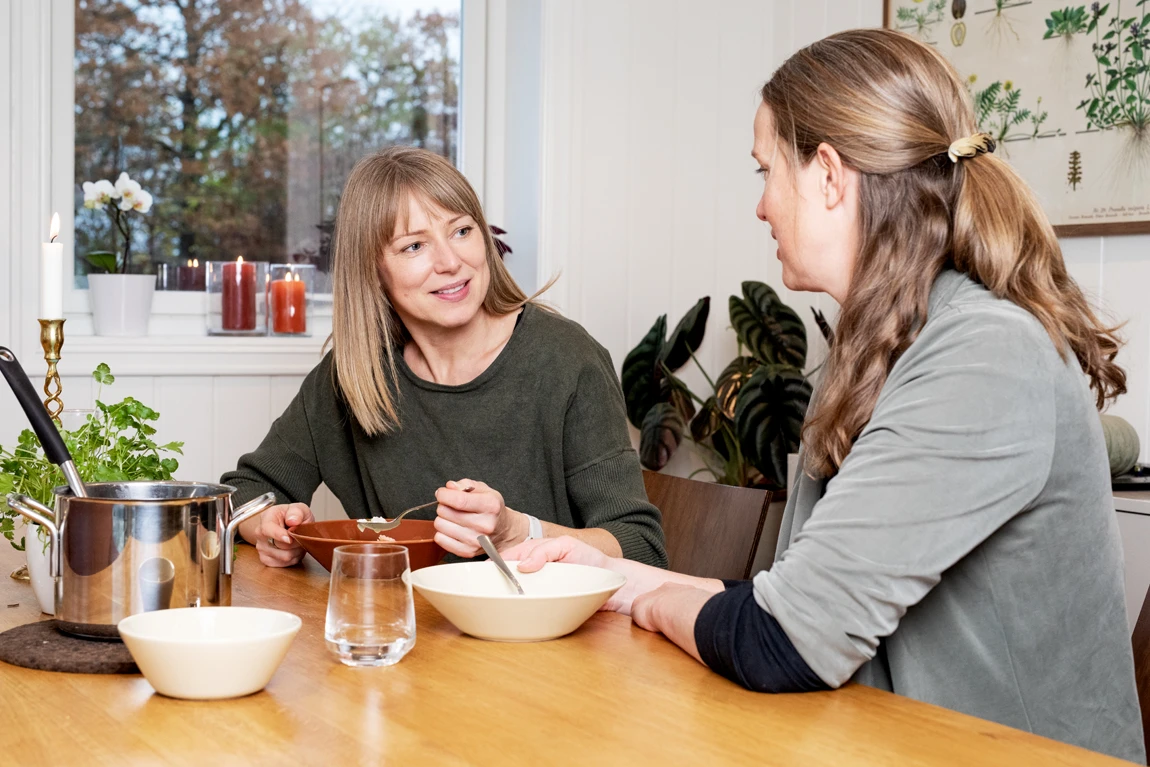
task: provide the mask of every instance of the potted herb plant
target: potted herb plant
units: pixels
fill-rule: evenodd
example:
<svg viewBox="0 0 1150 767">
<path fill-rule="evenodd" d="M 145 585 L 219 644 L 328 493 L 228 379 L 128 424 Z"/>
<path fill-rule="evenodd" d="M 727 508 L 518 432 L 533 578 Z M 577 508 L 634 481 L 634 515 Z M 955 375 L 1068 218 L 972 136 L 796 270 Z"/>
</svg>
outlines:
<svg viewBox="0 0 1150 767">
<path fill-rule="evenodd" d="M 742 295 L 729 298 L 729 316 L 739 342 L 739 354 L 713 381 L 693 355 L 703 341 L 709 310 L 709 297 L 702 298 L 666 337 L 666 315 L 662 316 L 625 359 L 621 375 L 629 421 L 640 430 L 640 460 L 647 469 L 662 470 L 685 437 L 696 443 L 714 480 L 724 484 L 782 489 L 787 485 L 787 455 L 796 451 L 812 389 L 804 372 L 807 352 L 806 329 L 795 311 L 781 301 L 774 290 L 762 282 L 743 282 Z M 713 391 L 705 398 L 698 396 L 674 373 L 693 359 Z M 815 318 L 828 341 L 834 335 L 819 312 Z"/>
<path fill-rule="evenodd" d="M 103 386 L 113 384 L 115 380 L 107 365 L 101 363 L 92 374 L 99 385 L 95 410 L 77 430 L 61 432 L 81 478 L 91 482 L 169 480 L 179 464 L 172 454 L 182 454 L 182 441 L 159 445 L 152 439 L 157 430 L 150 424 L 158 419 L 158 413 L 131 397 L 111 406 L 100 401 Z M 10 451 L 0 445 L 0 499 L 14 492 L 27 495 L 51 509 L 54 505 L 53 488 L 67 484 L 58 467 L 48 461 L 36 436 L 31 430 L 24 430 L 19 436 L 17 446 Z M 25 551 L 32 585 L 43 612 L 53 614 L 54 596 L 47 564 L 47 537 L 36 525 L 38 541 L 25 535 L 18 541 L 18 524 L 24 520 L 3 504 L 0 508 L 0 531 L 16 549 Z"/>
<path fill-rule="evenodd" d="M 104 180 L 83 183 L 84 207 L 91 209 L 102 208 L 111 219 L 113 250 L 89 252 L 83 259 L 89 264 L 89 295 L 95 334 L 102 336 L 147 336 L 155 283 L 154 275 L 130 273 L 132 262 L 132 213 L 146 214 L 152 206 L 152 196 L 125 172 L 114 183 Z M 123 242 L 122 251 L 116 244 L 122 236 Z"/>
</svg>

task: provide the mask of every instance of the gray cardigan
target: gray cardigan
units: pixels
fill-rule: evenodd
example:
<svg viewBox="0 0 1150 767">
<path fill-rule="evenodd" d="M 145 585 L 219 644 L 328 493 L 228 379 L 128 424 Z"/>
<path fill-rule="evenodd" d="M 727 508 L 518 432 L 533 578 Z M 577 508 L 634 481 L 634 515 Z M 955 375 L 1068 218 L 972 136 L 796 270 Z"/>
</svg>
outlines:
<svg viewBox="0 0 1150 767">
<path fill-rule="evenodd" d="M 785 509 L 775 566 L 754 577 L 755 601 L 774 616 L 811 669 L 832 686 L 855 681 L 1118 757 L 1145 762 L 1124 597 L 1121 546 L 1113 507 L 1105 446 L 1092 396 L 1076 359 L 1062 360 L 1041 324 L 1030 314 L 955 271 L 945 271 L 935 283 L 923 332 L 895 364 L 869 421 L 837 475 L 827 482 L 800 477 Z"/>
</svg>

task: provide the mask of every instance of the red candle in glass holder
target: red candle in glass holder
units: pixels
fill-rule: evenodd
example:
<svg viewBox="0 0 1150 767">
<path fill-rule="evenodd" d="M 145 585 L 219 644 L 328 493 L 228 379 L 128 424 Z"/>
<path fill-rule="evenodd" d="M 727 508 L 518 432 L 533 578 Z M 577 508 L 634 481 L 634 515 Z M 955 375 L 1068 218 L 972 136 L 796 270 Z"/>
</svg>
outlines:
<svg viewBox="0 0 1150 767">
<path fill-rule="evenodd" d="M 224 330 L 243 331 L 254 330 L 256 326 L 256 284 L 254 264 L 244 263 L 241 255 L 234 264 L 225 264 L 223 268 L 222 291 L 222 326 Z"/>
<path fill-rule="evenodd" d="M 271 282 L 271 296 L 273 332 L 285 334 L 302 334 L 306 332 L 306 286 L 298 277 L 289 272 L 284 279 Z"/>
<path fill-rule="evenodd" d="M 205 272 L 199 265 L 198 259 L 187 259 L 187 266 L 177 266 L 177 289 L 181 291 L 203 291 L 205 287 Z"/>
</svg>

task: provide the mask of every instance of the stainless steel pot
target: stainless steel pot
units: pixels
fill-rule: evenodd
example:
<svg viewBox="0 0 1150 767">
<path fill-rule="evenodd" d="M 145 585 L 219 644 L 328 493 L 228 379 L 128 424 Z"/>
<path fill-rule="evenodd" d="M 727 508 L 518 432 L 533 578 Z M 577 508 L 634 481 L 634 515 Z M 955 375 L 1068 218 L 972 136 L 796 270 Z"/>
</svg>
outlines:
<svg viewBox="0 0 1150 767">
<path fill-rule="evenodd" d="M 275 495 L 269 492 L 234 511 L 231 507 L 232 486 L 214 484 L 167 481 L 85 484 L 87 497 L 75 497 L 68 487 L 55 488 L 55 512 L 25 495 L 12 494 L 7 498 L 10 508 L 49 532 L 49 572 L 55 580 L 55 609 L 60 628 L 68 633 L 91 638 L 116 639 L 118 620 L 136 613 L 165 608 L 230 605 L 234 542 L 238 524 L 275 504 Z M 27 545 L 39 545 L 35 537 L 30 537 Z"/>
</svg>

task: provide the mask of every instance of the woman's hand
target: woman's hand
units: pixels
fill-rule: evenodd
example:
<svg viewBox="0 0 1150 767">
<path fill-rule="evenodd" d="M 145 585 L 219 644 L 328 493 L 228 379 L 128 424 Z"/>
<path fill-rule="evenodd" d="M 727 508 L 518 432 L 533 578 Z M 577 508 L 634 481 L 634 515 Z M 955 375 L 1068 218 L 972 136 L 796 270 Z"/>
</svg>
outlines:
<svg viewBox="0 0 1150 767">
<path fill-rule="evenodd" d="M 434 524 L 436 531 L 435 540 L 445 550 L 458 556 L 470 558 L 482 553 L 482 548 L 477 541 L 477 535 L 487 534 L 498 549 L 525 537 L 526 519 L 519 513 L 507 507 L 501 494 L 484 483 L 467 479 L 457 481 L 450 481 L 435 493 L 439 504 Z"/>
<path fill-rule="evenodd" d="M 287 528 L 314 521 L 314 516 L 307 505 L 300 503 L 271 506 L 257 517 L 242 525 L 240 531 L 244 538 L 255 545 L 261 561 L 264 565 L 271 567 L 286 567 L 298 563 L 303 557 L 305 552 L 287 532 Z"/>
<path fill-rule="evenodd" d="M 520 572 L 529 573 L 538 571 L 548 562 L 562 562 L 600 567 L 620 573 L 627 578 L 626 584 L 610 598 L 601 609 L 619 612 L 626 615 L 632 614 L 634 600 L 641 595 L 658 588 L 676 577 L 672 573 L 630 560 L 608 556 L 594 547 L 568 536 L 553 538 L 528 540 L 501 552 L 505 559 L 517 561 Z"/>
<path fill-rule="evenodd" d="M 548 562 L 554 561 L 612 569 L 612 563 L 616 558 L 609 557 L 600 550 L 570 536 L 526 540 L 505 550 L 500 550 L 501 555 L 506 559 L 518 561 L 518 568 L 521 572 L 530 573 L 538 571 Z"/>
<path fill-rule="evenodd" d="M 673 583 L 665 583 L 658 588 L 638 596 L 633 601 L 631 612 L 633 622 L 648 631 L 661 633 L 698 660 L 701 660 L 694 638 L 695 625 L 699 614 L 706 602 L 714 596 L 714 592 L 688 585 Z"/>
</svg>

